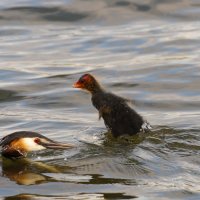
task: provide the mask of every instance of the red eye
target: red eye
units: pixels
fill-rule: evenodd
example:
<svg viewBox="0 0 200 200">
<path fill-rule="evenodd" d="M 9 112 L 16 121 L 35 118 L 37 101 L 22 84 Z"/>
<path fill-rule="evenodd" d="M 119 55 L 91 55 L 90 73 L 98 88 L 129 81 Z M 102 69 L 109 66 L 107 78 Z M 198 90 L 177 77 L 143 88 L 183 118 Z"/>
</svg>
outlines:
<svg viewBox="0 0 200 200">
<path fill-rule="evenodd" d="M 34 142 L 38 144 L 39 142 L 40 144 L 40 139 L 38 138 L 36 138 L 35 137 Z"/>
</svg>

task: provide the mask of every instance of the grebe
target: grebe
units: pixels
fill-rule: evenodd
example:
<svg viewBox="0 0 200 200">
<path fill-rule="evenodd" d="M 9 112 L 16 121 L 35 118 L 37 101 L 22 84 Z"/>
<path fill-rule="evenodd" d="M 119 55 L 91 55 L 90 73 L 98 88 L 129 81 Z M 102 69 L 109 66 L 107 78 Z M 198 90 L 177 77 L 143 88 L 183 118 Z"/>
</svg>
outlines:
<svg viewBox="0 0 200 200">
<path fill-rule="evenodd" d="M 0 140 L 0 146 L 2 146 L 1 154 L 5 157 L 10 158 L 26 157 L 27 153 L 33 151 L 37 151 L 45 149 L 68 149 L 74 147 L 73 145 L 69 144 L 63 144 L 52 140 L 40 134 L 35 132 L 25 131 L 18 131 L 20 132 L 15 132 L 8 135 L 4 137 Z"/>
</svg>

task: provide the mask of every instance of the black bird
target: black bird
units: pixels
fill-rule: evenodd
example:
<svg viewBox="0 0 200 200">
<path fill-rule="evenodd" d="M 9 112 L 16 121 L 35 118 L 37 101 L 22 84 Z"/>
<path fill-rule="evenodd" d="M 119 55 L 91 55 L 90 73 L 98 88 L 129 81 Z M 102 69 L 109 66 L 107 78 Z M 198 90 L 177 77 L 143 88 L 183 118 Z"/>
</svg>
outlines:
<svg viewBox="0 0 200 200">
<path fill-rule="evenodd" d="M 121 135 L 133 135 L 141 131 L 145 131 L 150 129 L 150 125 L 146 122 L 144 120 L 139 114 L 128 105 L 129 100 L 123 98 L 111 93 L 105 91 L 97 81 L 91 74 L 84 74 L 74 85 L 75 88 L 80 88 L 86 90 L 90 92 L 92 96 L 91 100 L 93 105 L 99 112 L 99 119 L 102 117 L 106 126 L 112 133 L 114 137 L 117 137 Z"/>
<path fill-rule="evenodd" d="M 57 142 L 54 141 L 40 134 L 35 132 L 25 131 L 18 131 L 20 132 L 15 132 L 8 135 L 4 137 L 0 140 L 0 146 L 2 146 L 1 154 L 5 157 L 10 158 L 15 158 L 24 157 L 28 154 L 26 153 L 33 151 L 37 151 L 45 149 L 68 149 L 74 147 L 73 145 L 69 144 L 64 144 Z"/>
</svg>

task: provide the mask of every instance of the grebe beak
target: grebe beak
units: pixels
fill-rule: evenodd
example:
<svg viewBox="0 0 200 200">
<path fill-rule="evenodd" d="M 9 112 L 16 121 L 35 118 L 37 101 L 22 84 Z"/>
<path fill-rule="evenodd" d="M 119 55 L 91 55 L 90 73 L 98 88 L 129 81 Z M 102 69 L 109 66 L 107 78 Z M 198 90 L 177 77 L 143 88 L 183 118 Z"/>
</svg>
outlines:
<svg viewBox="0 0 200 200">
<path fill-rule="evenodd" d="M 39 139 L 38 144 L 39 145 L 40 145 L 48 149 L 65 149 L 74 148 L 75 146 L 70 144 L 66 144 L 52 141 L 50 139 L 50 141 L 42 139 Z"/>
</svg>

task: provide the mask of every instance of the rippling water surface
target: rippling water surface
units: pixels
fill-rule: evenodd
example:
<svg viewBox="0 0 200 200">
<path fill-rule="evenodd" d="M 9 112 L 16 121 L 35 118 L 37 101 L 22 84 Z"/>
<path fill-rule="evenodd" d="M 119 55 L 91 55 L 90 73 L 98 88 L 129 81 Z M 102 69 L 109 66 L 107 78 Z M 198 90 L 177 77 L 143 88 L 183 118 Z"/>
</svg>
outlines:
<svg viewBox="0 0 200 200">
<path fill-rule="evenodd" d="M 117 0 L 83 1 L 79 0 L 37 1 L 10 0 L 0 2 L 0 124 L 1 137 L 14 131 L 25 130 L 37 131 L 50 138 L 60 141 L 74 143 L 78 148 L 67 151 L 47 151 L 31 154 L 27 160 L 17 160 L 11 161 L 1 159 L 0 199 L 132 199 L 192 199 L 200 199 L 200 92 L 200 21 L 200 2 L 195 0 L 187 1 L 183 0 L 165 1 L 150 0 L 144 1 L 131 0 L 123 1 Z M 147 119 L 153 127 L 153 131 L 147 135 L 142 135 L 117 140 L 109 137 L 102 121 L 98 121 L 98 114 L 91 104 L 90 97 L 87 93 L 73 88 L 72 84 L 85 72 L 93 73 L 107 89 L 122 96 L 135 100 L 135 109 Z"/>
</svg>

